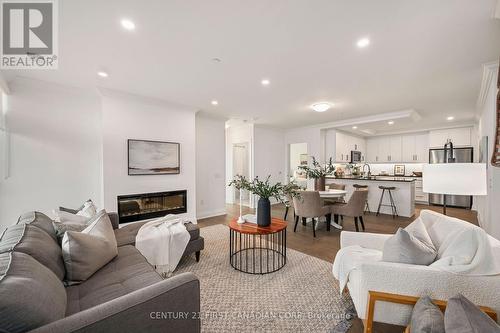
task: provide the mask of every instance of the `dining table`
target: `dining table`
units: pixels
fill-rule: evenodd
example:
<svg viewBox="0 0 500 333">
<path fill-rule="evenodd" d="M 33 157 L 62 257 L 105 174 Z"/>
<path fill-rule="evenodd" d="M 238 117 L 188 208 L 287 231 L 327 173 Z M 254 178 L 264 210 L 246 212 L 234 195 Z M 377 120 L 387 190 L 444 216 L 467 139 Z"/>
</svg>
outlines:
<svg viewBox="0 0 500 333">
<path fill-rule="evenodd" d="M 325 199 L 340 199 L 345 197 L 347 193 L 348 192 L 344 190 L 332 189 L 328 189 L 330 190 L 320 191 L 319 190 L 320 198 Z M 343 227 L 332 220 L 330 225 L 337 229 L 342 229 Z"/>
</svg>

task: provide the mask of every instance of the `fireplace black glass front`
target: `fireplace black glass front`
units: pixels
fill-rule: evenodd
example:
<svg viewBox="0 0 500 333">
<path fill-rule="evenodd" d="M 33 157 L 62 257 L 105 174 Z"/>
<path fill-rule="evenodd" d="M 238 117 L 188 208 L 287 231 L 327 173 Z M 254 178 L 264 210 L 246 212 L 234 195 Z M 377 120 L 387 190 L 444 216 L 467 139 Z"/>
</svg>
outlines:
<svg viewBox="0 0 500 333">
<path fill-rule="evenodd" d="M 164 216 L 168 214 L 178 214 L 187 212 L 187 190 L 181 190 L 177 191 L 161 192 L 118 196 L 118 207 L 119 223 L 126 223 L 154 218 Z"/>
</svg>

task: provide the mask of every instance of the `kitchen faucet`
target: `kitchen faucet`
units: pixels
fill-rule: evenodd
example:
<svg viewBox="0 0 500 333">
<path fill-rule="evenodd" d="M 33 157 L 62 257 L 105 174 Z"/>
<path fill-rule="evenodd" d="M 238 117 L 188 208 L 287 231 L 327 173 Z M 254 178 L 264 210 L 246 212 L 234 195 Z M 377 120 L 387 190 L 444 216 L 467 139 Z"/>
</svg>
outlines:
<svg viewBox="0 0 500 333">
<path fill-rule="evenodd" d="M 367 163 L 366 162 L 363 166 L 363 170 L 362 168 L 363 174 L 365 171 L 365 166 L 368 166 L 368 172 L 367 177 L 370 178 L 371 174 L 371 169 L 369 164 Z"/>
</svg>

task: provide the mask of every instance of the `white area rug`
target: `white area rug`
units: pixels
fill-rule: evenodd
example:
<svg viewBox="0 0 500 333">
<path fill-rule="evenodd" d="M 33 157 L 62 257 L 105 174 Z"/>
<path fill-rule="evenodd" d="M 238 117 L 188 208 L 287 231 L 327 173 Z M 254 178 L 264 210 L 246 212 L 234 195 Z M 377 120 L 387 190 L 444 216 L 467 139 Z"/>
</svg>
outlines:
<svg viewBox="0 0 500 333">
<path fill-rule="evenodd" d="M 332 264 L 322 260 L 287 248 L 287 264 L 280 270 L 274 273 L 263 275 L 254 275 L 238 272 L 229 265 L 229 229 L 224 224 L 201 228 L 201 234 L 205 239 L 205 250 L 201 252 L 201 259 L 198 264 L 192 256 L 183 258 L 174 274 L 185 272 L 192 272 L 197 275 L 201 283 L 201 318 L 202 332 L 346 332 L 350 326 L 350 320 L 356 315 L 350 296 L 346 293 L 340 296 L 338 284 L 331 274 Z"/>
</svg>

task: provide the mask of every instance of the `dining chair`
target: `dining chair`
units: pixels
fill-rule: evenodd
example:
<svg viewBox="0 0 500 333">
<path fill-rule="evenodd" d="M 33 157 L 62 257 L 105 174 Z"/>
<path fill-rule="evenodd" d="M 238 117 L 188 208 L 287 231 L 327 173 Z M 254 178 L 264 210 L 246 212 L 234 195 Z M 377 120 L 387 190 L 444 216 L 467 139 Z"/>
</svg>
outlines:
<svg viewBox="0 0 500 333">
<path fill-rule="evenodd" d="M 331 206 L 332 210 L 331 211 L 334 216 L 334 221 L 338 224 L 338 216 L 341 215 L 342 216 L 353 217 L 355 225 L 356 231 L 359 231 L 358 220 L 361 224 L 362 229 L 364 232 L 365 228 L 363 218 L 364 210 L 368 194 L 368 190 L 359 190 L 353 192 L 348 202 L 346 203 L 337 203 Z"/>
<path fill-rule="evenodd" d="M 293 198 L 293 203 L 296 216 L 295 221 L 294 231 L 295 233 L 300 218 L 302 218 L 303 225 L 306 225 L 307 218 L 311 218 L 313 227 L 313 236 L 316 237 L 316 220 L 317 218 L 319 223 L 319 218 L 325 216 L 326 218 L 327 228 L 328 232 L 330 230 L 331 214 L 331 205 L 323 205 L 320 195 L 318 191 L 300 191 L 300 197 Z"/>
</svg>

